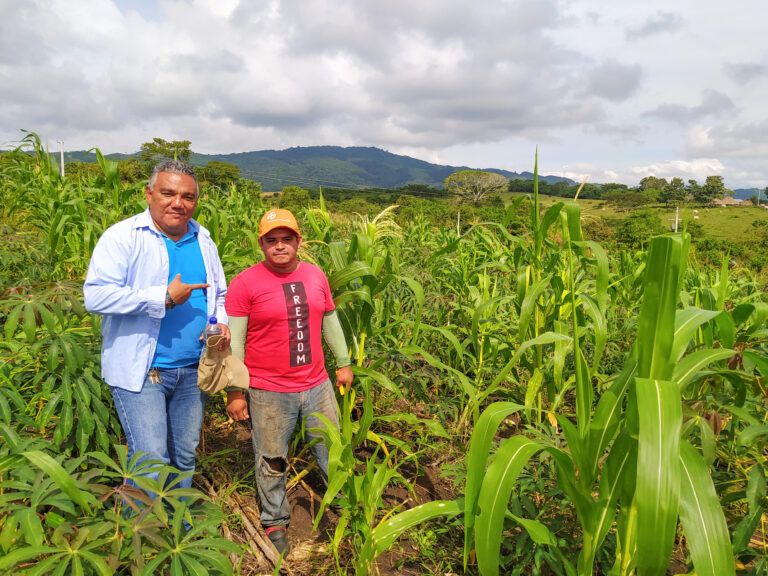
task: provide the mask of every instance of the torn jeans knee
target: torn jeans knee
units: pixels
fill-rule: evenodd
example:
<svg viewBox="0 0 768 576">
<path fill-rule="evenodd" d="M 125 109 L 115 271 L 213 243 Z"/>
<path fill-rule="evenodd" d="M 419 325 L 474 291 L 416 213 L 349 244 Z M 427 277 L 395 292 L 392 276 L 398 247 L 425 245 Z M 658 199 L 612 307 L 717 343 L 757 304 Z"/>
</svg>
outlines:
<svg viewBox="0 0 768 576">
<path fill-rule="evenodd" d="M 260 461 L 260 466 L 261 470 L 265 475 L 278 477 L 285 475 L 287 468 L 287 463 L 285 458 L 279 457 L 271 457 L 262 455 Z"/>
</svg>

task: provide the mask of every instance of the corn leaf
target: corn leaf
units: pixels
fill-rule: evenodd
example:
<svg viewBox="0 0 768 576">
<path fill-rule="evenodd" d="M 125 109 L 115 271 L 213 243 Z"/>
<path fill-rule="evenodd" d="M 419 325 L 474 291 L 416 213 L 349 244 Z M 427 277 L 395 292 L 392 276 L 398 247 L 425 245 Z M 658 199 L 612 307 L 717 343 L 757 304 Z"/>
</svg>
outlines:
<svg viewBox="0 0 768 576">
<path fill-rule="evenodd" d="M 682 391 L 689 383 L 693 381 L 701 370 L 710 364 L 732 357 L 737 352 L 729 349 L 705 349 L 693 352 L 689 354 L 676 364 L 673 375 L 673 379 Z"/>
<path fill-rule="evenodd" d="M 682 408 L 679 387 L 671 381 L 636 378 L 636 392 L 639 415 L 639 428 L 636 497 L 638 513 L 637 530 L 638 552 L 637 556 L 638 572 L 640 576 L 665 574 L 675 537 L 680 495 L 680 434 L 682 423 Z"/>
<path fill-rule="evenodd" d="M 490 405 L 482 412 L 475 425 L 470 441 L 467 457 L 467 471 L 465 488 L 464 511 L 465 537 L 464 558 L 465 568 L 472 543 L 474 533 L 473 529 L 476 518 L 478 500 L 492 443 L 498 428 L 502 421 L 513 413 L 523 409 L 521 405 L 509 402 L 497 402 Z"/>
<path fill-rule="evenodd" d="M 701 325 L 712 320 L 721 314 L 721 312 L 701 309 L 693 307 L 687 307 L 677 312 L 675 318 L 674 346 L 672 356 L 675 361 L 679 361 L 684 355 L 689 343 Z"/>
<path fill-rule="evenodd" d="M 371 534 L 374 543 L 375 555 L 378 555 L 387 550 L 403 532 L 425 521 L 438 517 L 452 517 L 461 513 L 463 508 L 462 503 L 454 500 L 450 501 L 439 500 L 425 503 L 387 518 L 374 528 Z"/>
<path fill-rule="evenodd" d="M 504 521 L 511 492 L 518 476 L 531 457 L 544 448 L 543 444 L 522 436 L 514 436 L 501 444 L 486 472 L 480 491 L 478 502 L 479 513 L 475 524 L 475 539 L 477 554 L 478 569 L 483 576 L 495 576 L 499 574 L 500 551 Z"/>
<path fill-rule="evenodd" d="M 680 495 L 680 517 L 688 546 L 697 576 L 724 576 L 735 575 L 735 563 L 731 547 L 727 523 L 707 467 L 699 454 L 687 441 L 683 440 L 680 447 L 680 457 L 682 476 Z"/>
<path fill-rule="evenodd" d="M 638 356 L 638 377 L 669 381 L 672 375 L 675 360 L 672 355 L 675 337 L 675 311 L 679 290 L 680 272 L 684 262 L 684 242 L 680 236 L 658 236 L 651 240 L 644 282 L 644 294 L 639 316 L 637 344 Z"/>
</svg>

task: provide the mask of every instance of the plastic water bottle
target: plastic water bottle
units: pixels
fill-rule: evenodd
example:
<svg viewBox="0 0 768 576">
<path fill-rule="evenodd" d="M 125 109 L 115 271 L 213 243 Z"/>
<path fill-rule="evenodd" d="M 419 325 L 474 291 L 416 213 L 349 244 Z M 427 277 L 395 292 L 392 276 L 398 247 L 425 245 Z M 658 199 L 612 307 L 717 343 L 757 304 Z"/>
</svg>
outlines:
<svg viewBox="0 0 768 576">
<path fill-rule="evenodd" d="M 205 337 L 206 339 L 211 336 L 219 335 L 223 334 L 221 328 L 218 324 L 217 318 L 215 316 L 211 316 L 205 329 Z"/>
</svg>

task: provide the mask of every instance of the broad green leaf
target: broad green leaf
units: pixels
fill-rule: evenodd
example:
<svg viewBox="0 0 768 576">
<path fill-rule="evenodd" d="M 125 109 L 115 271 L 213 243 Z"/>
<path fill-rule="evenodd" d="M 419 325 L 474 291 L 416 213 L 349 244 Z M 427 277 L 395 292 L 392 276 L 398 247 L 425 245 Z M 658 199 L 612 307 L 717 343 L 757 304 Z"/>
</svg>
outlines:
<svg viewBox="0 0 768 576">
<path fill-rule="evenodd" d="M 591 372 L 597 372 L 604 351 L 608 340 L 608 327 L 604 312 L 599 306 L 597 302 L 587 295 L 581 294 L 580 301 L 586 313 L 592 321 L 592 328 L 591 332 L 594 337 L 594 351 Z"/>
<path fill-rule="evenodd" d="M 687 307 L 677 312 L 675 318 L 674 346 L 672 356 L 675 361 L 679 361 L 684 354 L 691 340 L 701 325 L 712 320 L 721 314 L 721 311 L 714 311 L 701 309 L 693 307 Z"/>
<path fill-rule="evenodd" d="M 680 450 L 679 445 L 682 422 L 682 409 L 679 389 L 675 383 L 668 381 L 636 378 L 636 393 L 639 416 L 639 428 L 636 497 L 638 514 L 637 531 L 637 544 L 638 548 L 637 563 L 639 575 L 654 574 L 664 575 L 675 539 L 680 495 Z"/>
<path fill-rule="evenodd" d="M 536 282 L 528 290 L 523 301 L 519 315 L 518 324 L 518 338 L 521 340 L 527 340 L 529 335 L 529 327 L 534 314 L 537 300 L 545 291 L 548 288 L 551 277 L 545 276 Z M 535 337 L 536 333 L 531 335 Z"/>
<path fill-rule="evenodd" d="M 32 546 L 15 550 L 1 557 L 0 558 L 0 570 L 8 570 L 18 565 L 46 554 L 50 554 L 58 552 L 58 548 L 43 546 Z"/>
<path fill-rule="evenodd" d="M 575 362 L 576 390 L 576 406 L 577 426 L 582 439 L 587 437 L 592 412 L 593 394 L 593 389 L 588 366 L 577 337 L 573 341 Z"/>
<path fill-rule="evenodd" d="M 629 386 L 634 382 L 637 368 L 634 349 L 616 380 L 601 396 L 596 407 L 589 431 L 586 458 L 589 463 L 589 474 L 588 483 L 592 483 L 597 476 L 598 470 L 598 463 L 606 451 L 618 428 L 624 399 Z"/>
<path fill-rule="evenodd" d="M 735 575 L 735 563 L 731 547 L 727 523 L 709 472 L 700 455 L 687 441 L 683 440 L 680 446 L 680 458 L 682 477 L 680 495 L 680 519 L 697 576 L 724 576 Z"/>
<path fill-rule="evenodd" d="M 758 439 L 768 435 L 768 424 L 764 424 L 762 425 L 751 425 L 742 430 L 738 437 L 738 444 L 741 446 L 752 446 Z"/>
<path fill-rule="evenodd" d="M 69 498 L 83 509 L 89 516 L 91 512 L 91 505 L 95 503 L 94 497 L 89 493 L 80 489 L 71 475 L 55 460 L 51 456 L 39 451 L 27 451 L 22 454 L 34 465 L 44 471 Z"/>
<path fill-rule="evenodd" d="M 674 348 L 675 318 L 675 309 L 678 297 L 680 276 L 684 265 L 684 239 L 679 236 L 658 236 L 651 239 L 643 287 L 643 297 L 638 322 L 638 334 L 636 343 L 638 354 L 638 377 L 660 380 L 667 380 L 671 378 L 675 360 L 672 355 Z"/>
<path fill-rule="evenodd" d="M 25 508 L 15 512 L 13 515 L 17 518 L 18 522 L 27 543 L 33 546 L 38 547 L 42 546 L 45 533 L 42 523 L 34 508 Z"/>
<path fill-rule="evenodd" d="M 371 537 L 374 543 L 375 552 L 377 556 L 387 550 L 403 532 L 425 521 L 438 517 L 452 517 L 461 514 L 463 507 L 459 501 L 434 501 L 423 504 L 390 517 L 383 521 L 372 530 Z"/>
<path fill-rule="evenodd" d="M 594 570 L 594 562 L 597 554 L 612 524 L 616 509 L 616 504 L 620 494 L 625 473 L 633 473 L 632 466 L 636 466 L 637 455 L 636 444 L 627 433 L 616 440 L 606 461 L 600 481 L 599 501 L 592 506 L 592 513 L 589 517 L 591 522 L 584 526 L 583 547 L 578 559 L 579 573 L 584 574 L 592 574 Z"/>
<path fill-rule="evenodd" d="M 511 492 L 519 474 L 533 456 L 544 448 L 542 444 L 521 436 L 514 436 L 501 444 L 486 472 L 480 491 L 478 502 L 479 513 L 475 524 L 475 541 L 477 554 L 478 568 L 482 576 L 497 576 L 499 572 L 502 534 L 507 507 Z"/>
<path fill-rule="evenodd" d="M 766 482 L 763 470 L 759 465 L 754 465 L 748 475 L 748 481 L 746 493 L 746 498 L 749 509 L 748 513 L 739 523 L 733 532 L 733 548 L 736 553 L 740 553 L 748 547 L 752 536 L 760 523 L 762 519 L 765 508 L 762 504 L 766 494 Z"/>
<path fill-rule="evenodd" d="M 730 358 L 736 353 L 734 350 L 726 349 L 705 349 L 695 351 L 687 355 L 675 365 L 672 379 L 680 387 L 681 391 L 691 382 L 695 379 L 698 373 L 704 368 L 713 363 Z"/>
<path fill-rule="evenodd" d="M 582 241 L 578 245 L 589 248 L 595 261 L 596 272 L 595 289 L 595 298 L 601 311 L 607 311 L 610 296 L 608 292 L 609 270 L 609 261 L 608 256 L 605 250 L 599 243 L 592 241 Z"/>
<path fill-rule="evenodd" d="M 467 468 L 465 489 L 464 510 L 465 538 L 464 561 L 466 565 L 474 534 L 473 529 L 476 517 L 478 499 L 485 474 L 492 443 L 501 422 L 510 415 L 524 408 L 523 406 L 510 402 L 495 402 L 487 407 L 481 414 L 476 423 L 470 439 L 467 455 Z"/>
<path fill-rule="evenodd" d="M 536 400 L 539 396 L 539 392 L 543 381 L 543 376 L 541 371 L 536 367 L 527 384 L 526 389 L 525 397 L 526 419 L 528 422 L 532 422 L 532 412 L 535 407 Z"/>
<path fill-rule="evenodd" d="M 377 370 L 360 366 L 352 365 L 351 367 L 356 377 L 366 377 L 370 378 L 384 388 L 397 395 L 398 396 L 402 396 L 402 392 L 399 387 L 392 382 L 385 374 Z"/>
<path fill-rule="evenodd" d="M 22 326 L 28 344 L 35 342 L 37 324 L 36 323 L 34 304 L 28 303 L 24 306 Z"/>
<path fill-rule="evenodd" d="M 103 576 L 110 576 L 114 574 L 114 570 L 110 567 L 102 556 L 87 550 L 80 549 L 78 552 L 85 560 L 89 562 L 92 567 L 96 569 L 97 573 Z"/>
<path fill-rule="evenodd" d="M 360 279 L 366 276 L 374 276 L 375 274 L 369 265 L 364 262 L 358 261 L 353 261 L 348 264 L 333 274 L 328 278 L 330 286 L 334 292 L 345 286 L 350 282 L 354 280 Z"/>
<path fill-rule="evenodd" d="M 533 541 L 537 544 L 542 545 L 557 546 L 558 544 L 556 539 L 547 526 L 538 521 L 517 516 L 511 513 L 507 513 L 507 516 L 524 528 Z"/>
<path fill-rule="evenodd" d="M 758 354 L 750 350 L 745 350 L 743 353 L 743 360 L 746 368 L 748 363 L 757 369 L 763 377 L 768 377 L 768 358 L 764 355 Z"/>
</svg>

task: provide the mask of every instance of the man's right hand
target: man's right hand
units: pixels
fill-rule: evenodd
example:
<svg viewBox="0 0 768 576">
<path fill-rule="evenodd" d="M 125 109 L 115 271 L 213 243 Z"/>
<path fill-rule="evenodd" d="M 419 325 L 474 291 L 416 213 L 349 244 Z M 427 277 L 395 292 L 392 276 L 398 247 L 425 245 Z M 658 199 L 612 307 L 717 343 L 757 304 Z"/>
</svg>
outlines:
<svg viewBox="0 0 768 576">
<path fill-rule="evenodd" d="M 230 418 L 237 421 L 247 420 L 249 417 L 248 404 L 242 391 L 234 391 L 230 392 L 227 392 L 227 404 L 226 409 Z"/>
<path fill-rule="evenodd" d="M 209 284 L 188 284 L 181 281 L 181 274 L 177 274 L 168 286 L 167 291 L 175 305 L 180 305 L 186 302 L 189 298 L 193 290 L 207 288 Z"/>
</svg>

